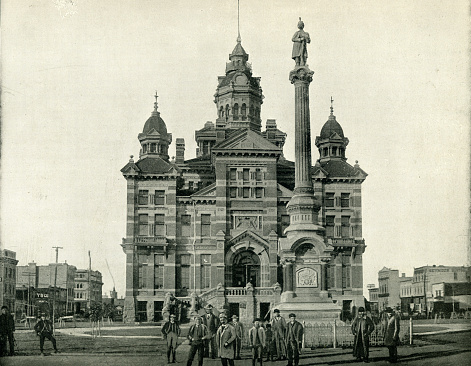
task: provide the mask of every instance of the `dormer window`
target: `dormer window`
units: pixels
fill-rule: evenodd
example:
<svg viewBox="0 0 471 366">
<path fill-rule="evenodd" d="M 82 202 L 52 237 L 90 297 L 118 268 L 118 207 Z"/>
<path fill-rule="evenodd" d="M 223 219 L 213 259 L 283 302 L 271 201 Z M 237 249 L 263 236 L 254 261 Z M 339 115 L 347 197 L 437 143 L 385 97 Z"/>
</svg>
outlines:
<svg viewBox="0 0 471 366">
<path fill-rule="evenodd" d="M 151 153 L 155 153 L 156 151 L 156 143 L 151 143 L 150 146 L 150 151 Z"/>
</svg>

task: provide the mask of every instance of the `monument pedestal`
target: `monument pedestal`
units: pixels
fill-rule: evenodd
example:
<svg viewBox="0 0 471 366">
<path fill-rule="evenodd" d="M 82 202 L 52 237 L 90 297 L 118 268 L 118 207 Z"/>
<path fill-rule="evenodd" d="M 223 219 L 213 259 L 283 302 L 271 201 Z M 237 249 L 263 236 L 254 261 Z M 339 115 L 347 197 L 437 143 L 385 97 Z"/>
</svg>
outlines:
<svg viewBox="0 0 471 366">
<path fill-rule="evenodd" d="M 281 315 L 288 319 L 289 313 L 295 313 L 297 320 L 301 322 L 305 321 L 307 323 L 332 323 L 335 321 L 340 322 L 341 306 L 338 304 L 334 304 L 329 298 L 324 301 L 320 298 L 316 298 L 314 301 L 304 298 L 294 298 L 285 302 L 281 302 L 277 307 L 280 311 Z"/>
</svg>

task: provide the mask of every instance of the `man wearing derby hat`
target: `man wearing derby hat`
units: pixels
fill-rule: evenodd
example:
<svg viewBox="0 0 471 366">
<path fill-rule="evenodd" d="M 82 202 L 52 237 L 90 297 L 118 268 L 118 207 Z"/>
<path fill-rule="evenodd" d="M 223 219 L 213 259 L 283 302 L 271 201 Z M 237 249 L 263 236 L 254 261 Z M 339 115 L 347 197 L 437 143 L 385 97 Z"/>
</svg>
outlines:
<svg viewBox="0 0 471 366">
<path fill-rule="evenodd" d="M 206 314 L 203 317 L 203 324 L 207 327 L 208 331 L 208 338 L 205 343 L 205 357 L 209 357 L 211 354 L 211 358 L 215 359 L 217 356 L 217 348 L 215 336 L 220 324 L 219 318 L 213 314 L 213 305 L 209 304 L 205 306 L 205 310 Z M 210 353 L 209 348 L 212 348 Z"/>
<path fill-rule="evenodd" d="M 187 366 L 191 366 L 194 358 L 198 351 L 198 366 L 203 366 L 204 343 L 208 336 L 208 331 L 206 326 L 202 322 L 202 318 L 199 316 L 194 316 L 194 323 L 189 329 L 187 337 L 189 341 L 190 347 L 187 363 Z"/>
<path fill-rule="evenodd" d="M 399 317 L 396 315 L 391 307 L 387 307 L 385 311 L 387 315 L 384 321 L 384 345 L 387 346 L 389 353 L 389 362 L 393 363 L 397 362 L 397 345 L 399 342 L 399 338 L 400 324 Z"/>
<path fill-rule="evenodd" d="M 237 315 L 233 315 L 231 324 L 234 328 L 235 333 L 236 337 L 235 341 L 233 342 L 234 346 L 234 358 L 235 360 L 239 360 L 241 359 L 240 354 L 241 347 L 244 330 L 243 325 L 239 320 Z"/>
<path fill-rule="evenodd" d="M 299 362 L 299 357 L 302 346 L 303 327 L 300 322 L 296 321 L 296 316 L 294 313 L 290 313 L 289 316 L 290 320 L 287 325 L 286 334 L 285 336 L 287 347 L 288 362 L 287 366 L 292 366 L 294 360 L 294 366 L 298 366 Z"/>
<path fill-rule="evenodd" d="M 353 356 L 358 360 L 362 360 L 365 362 L 369 362 L 369 335 L 373 332 L 374 328 L 374 324 L 370 318 L 366 316 L 364 307 L 359 307 L 357 316 L 352 324 L 351 329 L 354 336 L 353 352 Z"/>
<path fill-rule="evenodd" d="M 172 313 L 169 318 L 169 321 L 164 324 L 161 330 L 163 337 L 167 342 L 167 355 L 168 363 L 176 363 L 176 349 L 178 346 L 178 338 L 181 332 L 180 326 L 175 322 L 176 316 Z"/>
<path fill-rule="evenodd" d="M 7 339 L 9 343 L 9 349 L 11 357 L 14 355 L 14 337 L 13 333 L 15 330 L 15 326 L 13 316 L 8 312 L 9 308 L 5 305 L 1 307 L 0 324 L 0 356 L 7 355 Z"/>
<path fill-rule="evenodd" d="M 286 322 L 284 318 L 280 315 L 280 311 L 277 309 L 273 309 L 274 316 L 271 322 L 272 333 L 277 355 L 277 360 L 286 360 L 286 343 L 285 338 L 286 326 Z"/>
<path fill-rule="evenodd" d="M 46 314 L 42 313 L 40 319 L 34 328 L 35 331 L 40 338 L 40 351 L 42 356 L 44 356 L 43 347 L 44 349 L 44 342 L 45 338 L 49 339 L 52 342 L 55 353 L 58 353 L 55 336 L 54 338 L 53 333 L 53 329 L 51 321 L 48 319 L 46 319 Z"/>
</svg>

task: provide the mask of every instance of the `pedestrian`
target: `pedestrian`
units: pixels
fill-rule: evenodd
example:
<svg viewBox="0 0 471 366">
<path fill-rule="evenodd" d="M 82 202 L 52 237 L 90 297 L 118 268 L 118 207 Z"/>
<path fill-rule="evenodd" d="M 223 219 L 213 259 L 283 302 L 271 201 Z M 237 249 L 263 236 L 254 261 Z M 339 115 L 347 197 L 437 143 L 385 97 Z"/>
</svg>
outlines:
<svg viewBox="0 0 471 366">
<path fill-rule="evenodd" d="M 9 351 L 10 356 L 15 356 L 14 345 L 14 339 L 15 325 L 13 317 L 9 312 L 9 308 L 5 305 L 1 307 L 0 324 L 0 343 L 1 341 L 0 350 L 0 356 L 7 356 L 7 339 L 9 344 Z"/>
<path fill-rule="evenodd" d="M 35 326 L 34 329 L 36 333 L 40 338 L 40 351 L 42 356 L 44 356 L 44 341 L 46 337 L 48 339 L 53 343 L 54 353 L 58 353 L 55 336 L 54 338 L 53 333 L 53 329 L 52 322 L 48 319 L 46 319 L 45 313 L 42 313 L 40 319 Z"/>
<path fill-rule="evenodd" d="M 244 332 L 244 328 L 237 315 L 233 315 L 232 317 L 232 321 L 231 325 L 235 328 L 234 329 L 236 336 L 236 338 L 234 342 L 234 358 L 235 360 L 239 360 L 241 359 L 240 354 L 242 341 Z"/>
<path fill-rule="evenodd" d="M 224 313 L 219 313 L 219 319 L 221 324 L 217 331 L 215 338 L 219 357 L 221 358 L 221 362 L 223 366 L 228 366 L 226 365 L 234 366 L 234 347 L 233 343 L 236 338 L 234 327 L 228 323 L 227 315 Z"/>
<path fill-rule="evenodd" d="M 367 316 L 363 307 L 359 307 L 357 316 L 352 324 L 351 329 L 354 336 L 353 355 L 357 361 L 363 360 L 365 363 L 369 362 L 369 335 L 373 332 L 374 328 L 374 324 L 372 320 Z"/>
<path fill-rule="evenodd" d="M 176 316 L 172 313 L 169 318 L 169 321 L 164 324 L 161 330 L 163 337 L 167 343 L 167 357 L 168 363 L 176 363 L 176 350 L 178 346 L 178 338 L 181 332 L 180 326 L 175 322 Z"/>
<path fill-rule="evenodd" d="M 207 328 L 209 333 L 208 338 L 205 342 L 205 357 L 211 356 L 214 360 L 217 356 L 217 351 L 215 337 L 217 331 L 220 325 L 219 318 L 213 314 L 213 306 L 209 304 L 205 306 L 205 311 L 206 313 L 203 318 L 203 323 Z M 211 352 L 209 351 L 211 347 Z"/>
<path fill-rule="evenodd" d="M 258 360 L 261 366 L 263 361 L 263 350 L 266 345 L 266 338 L 265 329 L 260 326 L 260 319 L 256 318 L 253 322 L 253 327 L 249 331 L 249 344 L 252 350 L 252 365 L 255 366 L 256 361 Z"/>
<path fill-rule="evenodd" d="M 389 363 L 397 363 L 397 346 L 399 342 L 399 338 L 400 324 L 399 317 L 394 313 L 393 308 L 387 307 L 385 313 L 386 311 L 387 316 L 385 319 L 383 324 L 384 328 L 384 345 L 387 346 L 389 353 Z"/>
<path fill-rule="evenodd" d="M 299 357 L 302 346 L 303 326 L 296 319 L 296 314 L 292 313 L 288 315 L 290 320 L 287 325 L 285 339 L 286 339 L 287 347 L 288 362 L 287 366 L 292 366 L 294 360 L 294 366 L 299 366 Z"/>
<path fill-rule="evenodd" d="M 187 337 L 189 341 L 190 347 L 187 363 L 187 366 L 191 366 L 194 358 L 198 351 L 198 366 L 203 366 L 204 345 L 204 341 L 208 338 L 208 331 L 206 326 L 202 322 L 202 318 L 199 316 L 194 317 L 194 318 L 194 323 L 189 329 Z"/>
<path fill-rule="evenodd" d="M 273 338 L 273 334 L 270 323 L 267 323 L 265 332 L 266 336 L 266 354 L 267 356 L 266 361 L 274 361 L 274 357 L 276 353 L 276 346 Z"/>
<path fill-rule="evenodd" d="M 271 322 L 272 331 L 276 349 L 277 356 L 277 360 L 286 360 L 286 340 L 285 342 L 286 323 L 285 319 L 280 315 L 280 311 L 278 309 L 274 309 L 274 316 Z"/>
</svg>

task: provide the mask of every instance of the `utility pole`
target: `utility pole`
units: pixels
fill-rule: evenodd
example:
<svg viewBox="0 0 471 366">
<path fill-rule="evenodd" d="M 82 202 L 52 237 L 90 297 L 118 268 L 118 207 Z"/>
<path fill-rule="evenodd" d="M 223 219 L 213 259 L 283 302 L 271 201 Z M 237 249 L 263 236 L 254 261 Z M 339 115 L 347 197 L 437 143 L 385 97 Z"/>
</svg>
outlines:
<svg viewBox="0 0 471 366">
<path fill-rule="evenodd" d="M 27 312 L 27 316 L 30 316 L 31 314 L 31 310 L 30 312 L 31 306 L 30 290 L 31 286 L 31 276 L 35 276 L 35 273 L 33 273 L 29 272 L 29 267 L 28 269 L 28 273 L 24 273 L 21 275 L 26 276 L 28 276 L 28 299 Z"/>
<path fill-rule="evenodd" d="M 91 273 L 91 258 L 90 251 L 88 251 L 89 261 L 88 278 L 88 308 L 90 312 L 91 306 L 91 277 L 90 279 Z"/>
<path fill-rule="evenodd" d="M 56 252 L 55 270 L 54 279 L 54 286 L 53 305 L 53 317 L 52 322 L 53 328 L 53 332 L 55 335 L 55 312 L 56 292 L 57 274 L 58 254 L 59 249 L 63 249 L 63 247 L 54 246 L 56 247 L 54 247 L 51 248 L 54 248 Z"/>
</svg>

